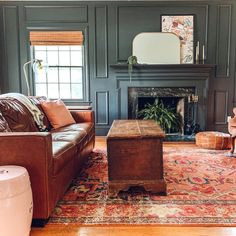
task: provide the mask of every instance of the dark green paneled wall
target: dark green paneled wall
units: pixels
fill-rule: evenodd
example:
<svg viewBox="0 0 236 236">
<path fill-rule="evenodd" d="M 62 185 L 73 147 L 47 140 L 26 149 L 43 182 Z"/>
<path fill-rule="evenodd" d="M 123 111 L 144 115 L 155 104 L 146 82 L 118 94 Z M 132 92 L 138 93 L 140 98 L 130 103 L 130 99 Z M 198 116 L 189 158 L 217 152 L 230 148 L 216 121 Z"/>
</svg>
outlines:
<svg viewBox="0 0 236 236">
<path fill-rule="evenodd" d="M 161 29 L 160 18 L 162 14 L 181 14 L 191 14 L 195 15 L 195 38 L 203 44 L 207 45 L 207 37 L 205 37 L 207 31 L 208 9 L 208 4 L 200 5 L 185 4 L 180 6 L 176 3 L 171 4 L 173 5 L 167 6 L 166 5 L 158 6 L 152 5 L 131 7 L 123 6 L 118 6 L 117 11 L 117 21 L 118 25 L 117 27 L 118 57 L 118 61 L 122 61 L 126 59 L 131 53 L 131 48 L 130 46 L 135 35 L 141 32 L 159 32 Z"/>
<path fill-rule="evenodd" d="M 216 1 L 211 0 L 207 1 L 182 1 L 121 2 L 55 2 L 0 2 L 1 33 L 0 37 L 1 57 L 0 82 L 1 92 L 26 92 L 26 87 L 23 75 L 22 66 L 29 58 L 30 53 L 29 49 L 28 34 L 29 30 L 81 30 L 85 31 L 86 60 L 87 64 L 86 79 L 87 89 L 85 102 L 91 101 L 96 113 L 97 134 L 105 134 L 113 120 L 119 118 L 119 114 L 126 112 L 120 110 L 124 106 L 119 106 L 120 87 L 115 72 L 109 65 L 118 63 L 125 62 L 132 51 L 132 41 L 135 35 L 141 32 L 147 32 L 160 31 L 160 15 L 165 14 L 191 14 L 195 15 L 194 41 L 205 45 L 207 53 L 207 63 L 217 65 L 216 72 L 208 85 L 207 108 L 208 112 L 207 129 L 226 130 L 227 126 L 227 116 L 232 114 L 232 108 L 236 104 L 235 97 L 236 91 L 235 87 L 236 15 L 236 2 L 232 0 Z M 158 86 L 159 80 L 145 83 L 137 80 L 134 86 Z"/>
</svg>

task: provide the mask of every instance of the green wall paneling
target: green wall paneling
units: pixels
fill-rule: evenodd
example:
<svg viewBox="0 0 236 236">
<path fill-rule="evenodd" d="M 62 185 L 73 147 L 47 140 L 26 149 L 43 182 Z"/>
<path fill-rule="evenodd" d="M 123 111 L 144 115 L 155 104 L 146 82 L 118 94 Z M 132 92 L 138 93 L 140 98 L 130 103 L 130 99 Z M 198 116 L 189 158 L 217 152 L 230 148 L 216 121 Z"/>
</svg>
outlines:
<svg viewBox="0 0 236 236">
<path fill-rule="evenodd" d="M 52 1 L 24 1 L 14 2 L 8 1 L 0 2 L 1 10 L 1 25 L 2 31 L 0 49 L 1 57 L 3 61 L 0 72 L 2 76 L 1 84 L 2 92 L 26 92 L 22 67 L 24 62 L 30 58 L 28 36 L 28 30 L 74 30 L 83 29 L 86 34 L 86 81 L 87 85 L 85 103 L 92 102 L 92 106 L 96 111 L 96 129 L 98 134 L 106 134 L 113 120 L 120 118 L 127 118 L 127 103 L 125 99 L 128 86 L 164 86 L 169 84 L 168 79 L 157 81 L 157 74 L 147 73 L 147 80 L 136 75 L 131 85 L 127 73 L 119 77 L 116 70 L 110 67 L 111 64 L 124 63 L 131 54 L 133 37 L 140 32 L 160 31 L 160 18 L 162 14 L 191 14 L 195 15 L 194 34 L 194 42 L 200 41 L 200 45 L 205 45 L 207 64 L 217 64 L 217 73 L 209 83 L 207 101 L 204 101 L 207 121 L 201 121 L 207 129 L 222 130 L 226 131 L 225 117 L 231 113 L 231 109 L 235 104 L 236 85 L 235 81 L 236 27 L 236 0 L 205 0 L 195 1 L 120 1 L 105 1 L 101 2 L 83 1 L 60 2 Z M 187 84 L 194 80 L 189 73 L 189 79 L 182 81 L 181 85 Z M 206 94 L 201 83 L 196 85 L 202 95 Z M 215 100 L 222 105 L 228 104 L 226 109 L 218 109 Z M 172 86 L 177 86 L 179 82 L 173 82 Z M 211 114 L 215 114 L 216 122 Z"/>
<path fill-rule="evenodd" d="M 105 6 L 95 6 L 95 77 L 98 78 L 107 78 L 108 76 L 108 56 L 107 27 L 107 7 Z"/>
<path fill-rule="evenodd" d="M 72 6 L 62 5 L 60 6 L 54 5 L 50 6 L 25 6 L 25 15 L 26 21 L 30 21 L 49 22 L 62 22 L 60 21 L 67 22 L 76 22 L 85 23 L 88 21 L 87 6 L 74 5 Z"/>
<path fill-rule="evenodd" d="M 216 64 L 218 65 L 217 70 L 217 77 L 229 77 L 229 73 L 230 73 L 229 69 L 230 59 L 231 37 L 231 30 L 232 24 L 231 26 L 232 9 L 231 5 L 218 5 L 217 8 L 217 34 L 216 55 Z"/>
<path fill-rule="evenodd" d="M 3 67 L 4 65 L 4 84 L 5 84 L 4 88 L 10 91 L 15 92 L 16 92 L 21 90 L 20 85 L 20 62 L 19 58 L 20 54 L 19 39 L 19 11 L 18 6 L 3 6 L 3 42 L 4 48 L 1 50 L 3 54 L 4 60 Z"/>
</svg>

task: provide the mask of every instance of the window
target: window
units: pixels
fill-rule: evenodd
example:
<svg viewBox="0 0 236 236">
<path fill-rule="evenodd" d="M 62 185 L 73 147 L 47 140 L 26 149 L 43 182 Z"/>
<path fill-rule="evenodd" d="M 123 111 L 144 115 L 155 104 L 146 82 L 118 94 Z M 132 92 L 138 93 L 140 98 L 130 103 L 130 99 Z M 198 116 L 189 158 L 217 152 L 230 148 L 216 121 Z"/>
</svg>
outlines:
<svg viewBox="0 0 236 236">
<path fill-rule="evenodd" d="M 35 71 L 34 78 L 35 91 L 35 95 L 41 96 L 43 95 L 49 98 L 58 98 L 71 100 L 73 99 L 80 100 L 84 99 L 85 76 L 84 55 L 84 47 L 81 38 L 73 41 L 74 37 L 70 34 L 75 32 L 42 32 L 34 31 L 36 32 L 31 32 L 30 36 L 32 48 L 32 59 L 39 59 L 43 61 L 46 65 L 46 69 L 39 72 Z M 80 38 L 82 32 L 80 30 Z"/>
</svg>

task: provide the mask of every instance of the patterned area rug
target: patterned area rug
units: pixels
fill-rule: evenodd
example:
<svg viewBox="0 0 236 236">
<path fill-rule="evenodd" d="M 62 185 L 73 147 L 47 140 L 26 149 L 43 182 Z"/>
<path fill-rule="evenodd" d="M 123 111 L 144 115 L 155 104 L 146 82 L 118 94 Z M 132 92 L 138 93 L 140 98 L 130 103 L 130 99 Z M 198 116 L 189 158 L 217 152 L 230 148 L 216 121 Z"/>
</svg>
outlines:
<svg viewBox="0 0 236 236">
<path fill-rule="evenodd" d="M 236 225 L 236 158 L 227 157 L 227 151 L 220 151 L 200 149 L 196 147 L 188 147 L 184 148 L 180 147 L 164 147 L 164 167 L 165 179 L 167 183 L 167 196 L 161 196 L 143 191 L 142 189 L 132 189 L 127 192 L 120 192 L 118 196 L 114 198 L 108 198 L 107 192 L 108 186 L 107 163 L 106 151 L 102 150 L 94 150 L 83 169 L 78 178 L 74 181 L 62 200 L 58 204 L 50 218 L 49 224 L 84 224 L 88 225 L 105 224 L 164 224 L 205 225 L 224 225 L 231 226 Z"/>
</svg>

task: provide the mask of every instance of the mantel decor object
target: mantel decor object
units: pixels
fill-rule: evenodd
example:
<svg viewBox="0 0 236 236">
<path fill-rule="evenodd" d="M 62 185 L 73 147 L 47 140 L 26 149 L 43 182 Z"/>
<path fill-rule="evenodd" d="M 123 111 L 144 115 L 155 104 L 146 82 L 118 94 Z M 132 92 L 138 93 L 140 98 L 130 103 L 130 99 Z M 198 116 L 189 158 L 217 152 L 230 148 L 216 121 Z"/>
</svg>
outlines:
<svg viewBox="0 0 236 236">
<path fill-rule="evenodd" d="M 171 32 L 177 35 L 179 38 L 181 42 L 181 63 L 185 64 L 186 63 L 194 63 L 194 50 L 193 46 L 194 38 L 194 15 L 162 15 L 161 18 L 161 31 L 164 32 Z"/>
<path fill-rule="evenodd" d="M 197 43 L 195 53 L 195 61 L 198 65 L 199 62 L 200 56 L 200 44 L 198 40 Z"/>
<path fill-rule="evenodd" d="M 205 45 L 202 45 L 202 63 L 204 64 L 206 59 L 205 52 Z"/>
<path fill-rule="evenodd" d="M 195 63 L 197 64 L 201 63 L 204 64 L 206 59 L 205 52 L 205 46 L 203 43 L 202 48 L 202 50 L 200 50 L 201 48 L 200 42 L 198 40 L 197 42 L 195 52 Z"/>
<path fill-rule="evenodd" d="M 128 72 L 130 79 L 130 84 L 131 82 L 133 69 L 133 65 L 137 64 L 137 57 L 133 55 L 129 57 L 128 58 L 127 62 L 128 66 Z"/>
<path fill-rule="evenodd" d="M 175 33 L 152 32 L 143 32 L 136 35 L 133 40 L 132 50 L 133 54 L 137 56 L 139 65 L 140 64 L 180 64 L 180 42 L 179 37 L 174 34 Z"/>
</svg>

